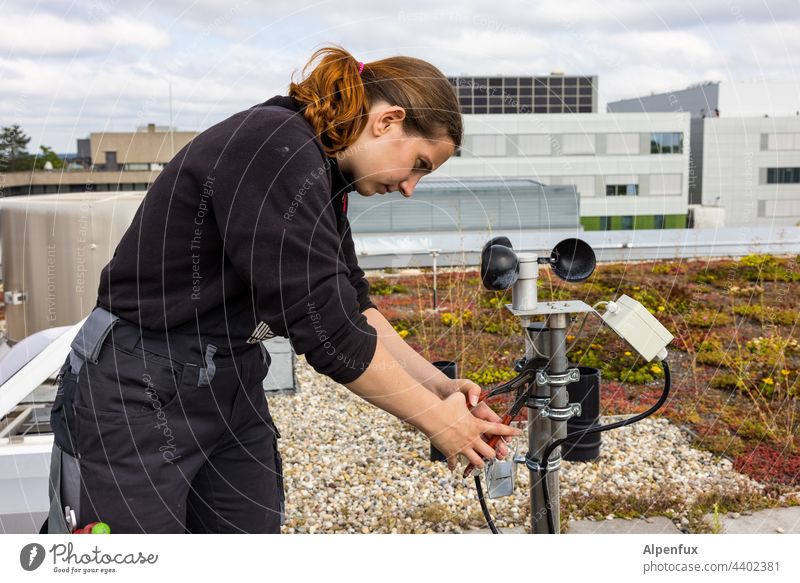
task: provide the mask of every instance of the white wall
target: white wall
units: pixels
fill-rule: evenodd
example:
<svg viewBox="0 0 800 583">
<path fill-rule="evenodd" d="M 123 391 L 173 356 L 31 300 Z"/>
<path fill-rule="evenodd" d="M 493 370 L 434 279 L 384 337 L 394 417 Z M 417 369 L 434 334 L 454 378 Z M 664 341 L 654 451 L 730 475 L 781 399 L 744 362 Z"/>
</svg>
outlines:
<svg viewBox="0 0 800 583">
<path fill-rule="evenodd" d="M 766 114 L 772 117 L 780 117 L 795 116 L 800 109 L 800 78 L 792 82 L 757 81 L 721 83 L 719 91 L 719 108 L 721 117 L 762 117 Z"/>
<path fill-rule="evenodd" d="M 724 207 L 727 226 L 792 226 L 800 224 L 800 184 L 766 184 L 766 169 L 772 167 L 800 167 L 800 143 L 795 142 L 793 134 L 800 133 L 800 117 L 706 118 L 704 127 L 703 205 Z M 791 139 L 777 138 L 772 134 L 792 134 Z"/>
</svg>

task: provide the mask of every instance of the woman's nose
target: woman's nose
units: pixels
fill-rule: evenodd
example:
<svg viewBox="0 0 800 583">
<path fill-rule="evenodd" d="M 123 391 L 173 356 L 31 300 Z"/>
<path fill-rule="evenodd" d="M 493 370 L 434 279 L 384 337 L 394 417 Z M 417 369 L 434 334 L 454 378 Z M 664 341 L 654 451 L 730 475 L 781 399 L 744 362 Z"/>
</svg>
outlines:
<svg viewBox="0 0 800 583">
<path fill-rule="evenodd" d="M 412 196 L 414 190 L 420 178 L 412 176 L 405 180 L 399 183 L 399 189 L 401 193 L 404 197 L 408 197 Z"/>
</svg>

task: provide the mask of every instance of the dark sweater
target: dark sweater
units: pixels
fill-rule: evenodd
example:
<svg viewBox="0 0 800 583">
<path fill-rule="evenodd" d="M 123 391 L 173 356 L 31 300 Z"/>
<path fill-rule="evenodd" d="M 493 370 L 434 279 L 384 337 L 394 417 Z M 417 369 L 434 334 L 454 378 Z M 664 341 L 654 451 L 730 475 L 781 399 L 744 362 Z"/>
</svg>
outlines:
<svg viewBox="0 0 800 583">
<path fill-rule="evenodd" d="M 362 312 L 371 306 L 369 287 L 357 262 L 346 212 L 347 193 L 353 190 L 351 180 L 341 172 L 335 158 L 327 158 L 309 123 L 302 116 L 300 104 L 289 97 L 279 96 L 238 113 L 202 132 L 175 155 L 149 189 L 110 261 L 101 274 L 97 304 L 148 329 L 209 336 L 233 350 L 275 335 L 289 338 L 296 353 L 303 354 L 314 369 L 342 384 L 356 379 L 371 362 L 377 343 L 376 332 Z"/>
</svg>

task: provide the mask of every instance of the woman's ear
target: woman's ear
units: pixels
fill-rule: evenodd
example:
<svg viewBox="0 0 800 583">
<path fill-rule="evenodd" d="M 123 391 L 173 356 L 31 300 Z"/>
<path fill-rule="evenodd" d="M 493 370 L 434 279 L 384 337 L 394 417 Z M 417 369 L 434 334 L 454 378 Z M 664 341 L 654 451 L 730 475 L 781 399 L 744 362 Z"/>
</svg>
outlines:
<svg viewBox="0 0 800 583">
<path fill-rule="evenodd" d="M 393 106 L 388 106 L 384 109 L 380 111 L 373 126 L 376 133 L 376 137 L 387 133 L 391 130 L 392 124 L 399 124 L 398 127 L 402 128 L 402 122 L 405 117 L 405 110 L 400 106 L 395 105 Z"/>
</svg>

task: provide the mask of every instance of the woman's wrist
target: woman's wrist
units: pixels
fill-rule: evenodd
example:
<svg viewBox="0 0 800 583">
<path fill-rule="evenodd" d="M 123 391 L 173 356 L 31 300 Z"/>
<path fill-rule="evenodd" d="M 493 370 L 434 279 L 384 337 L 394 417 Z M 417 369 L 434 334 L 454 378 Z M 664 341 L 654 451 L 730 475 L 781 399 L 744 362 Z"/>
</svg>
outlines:
<svg viewBox="0 0 800 583">
<path fill-rule="evenodd" d="M 455 388 L 453 387 L 452 380 L 443 373 L 437 369 L 438 375 L 428 383 L 428 389 L 439 397 L 439 398 L 444 399 L 454 392 Z"/>
<path fill-rule="evenodd" d="M 437 397 L 429 406 L 413 418 L 415 419 L 408 421 L 413 425 L 430 439 L 442 430 L 447 418 L 444 405 L 443 400 Z"/>
</svg>

